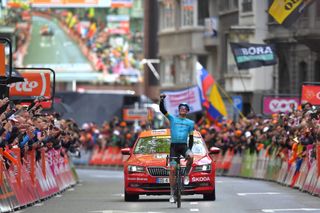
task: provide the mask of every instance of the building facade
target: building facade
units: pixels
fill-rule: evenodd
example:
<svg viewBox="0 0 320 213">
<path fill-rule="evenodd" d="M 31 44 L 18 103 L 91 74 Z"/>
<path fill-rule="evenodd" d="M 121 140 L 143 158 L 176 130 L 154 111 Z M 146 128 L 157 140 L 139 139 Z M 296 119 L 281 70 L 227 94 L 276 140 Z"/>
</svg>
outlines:
<svg viewBox="0 0 320 213">
<path fill-rule="evenodd" d="M 212 23 L 217 25 L 216 8 L 216 2 L 207 0 L 164 0 L 158 1 L 159 15 L 158 43 L 159 42 L 158 56 L 160 60 L 160 81 L 162 90 L 173 89 L 179 89 L 189 87 L 196 84 L 196 62 L 199 61 L 212 73 L 217 69 L 217 36 L 212 32 L 206 32 L 205 24 L 210 21 L 209 18 L 212 17 Z"/>
<path fill-rule="evenodd" d="M 273 1 L 229 0 L 158 0 L 159 19 L 158 40 L 159 44 L 158 55 L 160 62 L 160 90 L 175 90 L 196 85 L 196 61 L 200 62 L 214 77 L 229 97 L 223 97 L 227 100 L 235 95 L 243 98 L 243 114 L 256 113 L 262 113 L 263 95 L 288 95 L 299 96 L 302 82 L 320 82 L 320 59 L 319 55 L 320 49 L 319 41 L 320 25 L 320 2 L 316 1 L 310 6 L 291 28 L 286 28 L 274 22 L 273 18 L 266 12 Z M 230 42 L 267 43 L 274 44 L 277 52 L 278 62 L 276 66 L 268 66 L 244 70 L 238 70 L 230 47 Z"/>
</svg>

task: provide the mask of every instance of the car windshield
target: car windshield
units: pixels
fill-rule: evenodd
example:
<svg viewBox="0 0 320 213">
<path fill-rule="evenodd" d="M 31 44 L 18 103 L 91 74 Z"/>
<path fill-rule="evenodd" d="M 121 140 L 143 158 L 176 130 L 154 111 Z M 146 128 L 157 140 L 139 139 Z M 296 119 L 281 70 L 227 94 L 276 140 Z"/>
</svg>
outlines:
<svg viewBox="0 0 320 213">
<path fill-rule="evenodd" d="M 134 154 L 150 154 L 165 153 L 169 153 L 170 151 L 170 137 L 168 136 L 163 137 L 163 136 L 154 136 L 150 137 L 140 138 L 137 143 L 134 150 Z M 207 152 L 203 142 L 200 137 L 195 137 L 194 139 L 194 143 L 192 148 L 192 152 L 195 154 L 199 155 L 203 155 Z"/>
</svg>

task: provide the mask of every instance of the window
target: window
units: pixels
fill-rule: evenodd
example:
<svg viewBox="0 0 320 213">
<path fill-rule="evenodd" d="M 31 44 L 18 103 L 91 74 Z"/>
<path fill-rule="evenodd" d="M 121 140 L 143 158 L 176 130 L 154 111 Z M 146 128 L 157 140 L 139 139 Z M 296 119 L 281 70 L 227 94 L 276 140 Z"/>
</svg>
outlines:
<svg viewBox="0 0 320 213">
<path fill-rule="evenodd" d="M 251 12 L 252 10 L 252 0 L 243 0 L 242 5 L 242 12 Z"/>
<path fill-rule="evenodd" d="M 204 25 L 205 23 L 205 19 L 209 17 L 209 1 L 207 0 L 198 0 L 198 25 Z"/>
<path fill-rule="evenodd" d="M 175 27 L 175 1 L 173 0 L 164 0 L 166 1 L 162 1 L 160 5 L 160 26 L 161 30 L 168 29 L 174 29 Z"/>
<path fill-rule="evenodd" d="M 238 8 L 238 0 L 233 0 L 233 6 L 234 8 Z"/>
<path fill-rule="evenodd" d="M 320 82 L 320 61 L 318 58 L 315 62 L 315 68 L 314 73 L 315 77 L 314 75 L 314 81 L 319 82 Z"/>
<path fill-rule="evenodd" d="M 167 58 L 165 59 L 164 60 L 164 68 L 163 66 L 164 71 L 164 75 L 162 76 L 163 84 L 169 85 L 173 85 L 175 82 L 175 78 L 176 74 L 175 71 L 175 67 L 174 63 L 173 58 Z"/>
<path fill-rule="evenodd" d="M 181 26 L 192 26 L 196 23 L 194 23 L 194 19 L 195 5 L 197 1 L 195 0 L 181 0 Z"/>
<path fill-rule="evenodd" d="M 316 11 L 317 17 L 320 17 L 320 3 L 318 0 L 316 3 Z"/>
<path fill-rule="evenodd" d="M 303 61 L 299 63 L 299 74 L 298 78 L 299 77 L 300 84 L 301 86 L 303 82 L 307 81 L 307 72 L 308 70 L 307 63 Z"/>
<path fill-rule="evenodd" d="M 219 2 L 219 6 L 220 12 L 226 11 L 231 9 L 230 8 L 229 0 L 220 0 Z"/>
</svg>

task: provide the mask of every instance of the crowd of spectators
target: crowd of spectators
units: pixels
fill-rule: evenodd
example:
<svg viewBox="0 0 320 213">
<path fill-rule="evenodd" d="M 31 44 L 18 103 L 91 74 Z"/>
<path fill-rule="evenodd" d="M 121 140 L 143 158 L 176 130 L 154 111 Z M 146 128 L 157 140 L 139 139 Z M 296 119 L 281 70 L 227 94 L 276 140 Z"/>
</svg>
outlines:
<svg viewBox="0 0 320 213">
<path fill-rule="evenodd" d="M 263 149 L 267 150 L 267 155 L 274 155 L 292 163 L 307 157 L 310 162 L 316 158 L 316 144 L 319 139 L 320 141 L 320 130 L 319 125 L 320 119 L 319 115 L 320 111 L 317 107 L 313 106 L 309 103 L 303 103 L 300 109 L 295 109 L 293 104 L 290 112 L 284 113 L 277 113 L 267 118 L 259 114 L 249 116 L 246 118 L 242 118 L 237 122 L 226 120 L 220 123 L 210 126 L 202 123 L 200 126 L 200 131 L 208 147 L 216 146 L 220 148 L 224 154 L 228 149 L 232 149 L 236 153 L 241 153 L 248 148 L 251 154 L 256 153 Z"/>
<path fill-rule="evenodd" d="M 141 76 L 142 66 L 140 62 L 142 59 L 142 53 L 134 49 L 132 44 L 138 41 L 137 37 L 142 41 L 142 36 L 132 36 L 128 33 L 115 34 L 109 30 L 105 23 L 96 19 L 88 14 L 84 17 L 80 17 L 76 14 L 74 14 L 70 11 L 63 11 L 58 16 L 61 22 L 69 28 L 69 33 L 75 36 L 82 44 L 86 46 L 86 54 L 93 64 L 95 69 L 102 72 L 106 75 L 115 75 L 119 77 L 117 80 L 119 80 L 123 83 L 134 83 L 141 82 Z"/>
<path fill-rule="evenodd" d="M 301 109 L 296 109 L 292 108 L 291 112 L 285 113 L 277 113 L 267 117 L 260 114 L 256 114 L 241 118 L 237 122 L 230 120 L 224 120 L 221 122 L 210 122 L 205 118 L 198 121 L 196 128 L 202 135 L 208 148 L 215 146 L 221 149 L 223 154 L 229 150 L 233 150 L 235 154 L 243 152 L 248 149 L 251 154 L 256 153 L 258 154 L 260 150 L 264 149 L 269 156 L 274 155 L 290 162 L 294 162 L 307 156 L 310 162 L 316 158 L 316 143 L 320 138 L 320 128 L 319 124 L 320 120 L 319 114 L 320 110 L 309 103 L 303 103 Z M 95 123 L 85 123 L 82 127 L 80 139 L 81 143 L 85 148 L 90 150 L 96 145 L 102 149 L 109 146 L 128 147 L 132 147 L 141 130 L 153 128 L 152 124 L 143 122 L 139 125 L 142 127 L 137 129 L 133 126 L 116 118 L 109 122 L 105 122 L 100 129 Z M 166 122 L 163 127 L 168 127 Z"/>
<path fill-rule="evenodd" d="M 73 120 L 60 118 L 59 114 L 55 112 L 44 111 L 41 104 L 42 98 L 35 99 L 29 106 L 17 104 L 7 98 L 0 99 L 0 123 L 1 121 L 0 130 L 0 147 L 5 151 L 4 158 L 6 166 L 9 167 L 12 162 L 5 156 L 14 155 L 11 148 L 20 148 L 21 163 L 23 164 L 27 152 L 34 149 L 36 154 L 36 161 L 40 160 L 41 156 L 41 152 L 43 149 L 46 153 L 52 149 L 57 150 L 61 156 L 65 156 L 69 153 L 80 153 L 79 150 L 80 145 L 79 141 L 80 133 L 79 135 L 80 130 L 77 125 Z"/>
</svg>

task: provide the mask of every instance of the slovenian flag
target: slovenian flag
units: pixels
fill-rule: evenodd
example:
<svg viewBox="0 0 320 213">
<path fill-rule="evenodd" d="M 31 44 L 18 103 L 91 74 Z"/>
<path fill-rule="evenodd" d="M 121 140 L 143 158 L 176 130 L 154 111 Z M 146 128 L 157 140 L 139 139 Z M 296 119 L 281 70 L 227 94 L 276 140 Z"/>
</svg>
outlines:
<svg viewBox="0 0 320 213">
<path fill-rule="evenodd" d="M 197 70 L 197 83 L 200 91 L 201 97 L 201 102 L 203 106 L 207 109 L 207 114 L 208 116 L 211 120 L 220 121 L 223 117 L 227 116 L 227 111 L 222 98 L 219 92 L 218 87 L 213 76 L 209 74 L 207 70 L 198 62 L 196 66 Z"/>
</svg>

